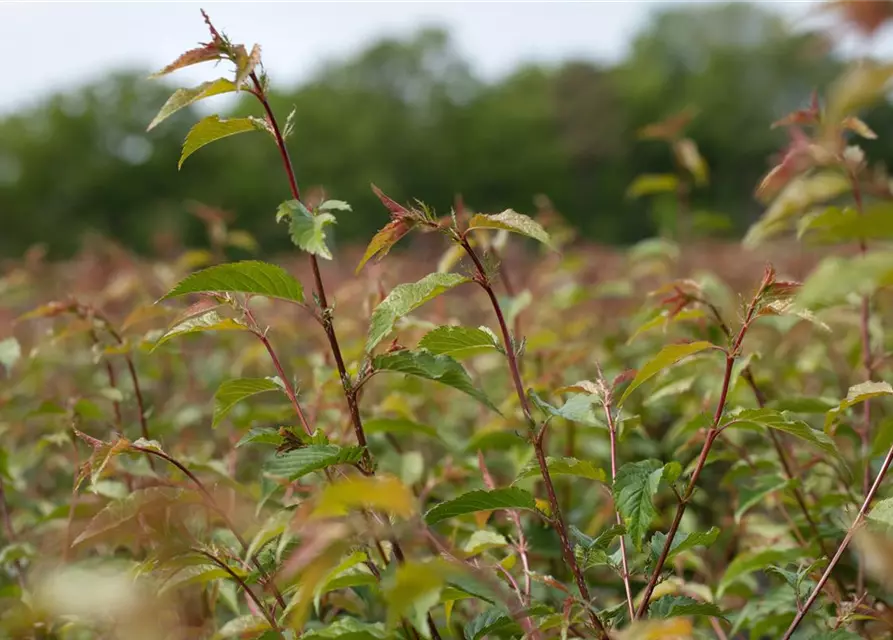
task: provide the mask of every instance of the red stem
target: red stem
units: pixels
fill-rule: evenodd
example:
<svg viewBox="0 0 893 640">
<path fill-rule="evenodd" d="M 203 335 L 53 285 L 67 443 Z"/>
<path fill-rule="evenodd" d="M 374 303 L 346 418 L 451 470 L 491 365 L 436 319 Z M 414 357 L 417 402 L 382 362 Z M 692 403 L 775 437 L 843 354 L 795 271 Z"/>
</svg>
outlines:
<svg viewBox="0 0 893 640">
<path fill-rule="evenodd" d="M 591 607 L 589 591 L 582 573 L 574 555 L 548 466 L 543 445 L 546 429 L 544 424 L 532 440 L 537 461 L 546 490 L 552 514 L 551 520 L 560 540 L 565 561 L 573 573 L 580 595 L 586 606 L 590 622 L 601 640 L 609 640 L 609 635 L 604 625 Z M 499 303 L 480 260 L 466 239 L 462 236 L 460 243 L 475 265 L 478 283 L 486 292 L 490 300 L 499 324 L 513 382 L 523 413 L 531 428 L 535 428 L 536 423 L 532 415 L 529 402 L 525 394 L 512 339 Z"/>
</svg>

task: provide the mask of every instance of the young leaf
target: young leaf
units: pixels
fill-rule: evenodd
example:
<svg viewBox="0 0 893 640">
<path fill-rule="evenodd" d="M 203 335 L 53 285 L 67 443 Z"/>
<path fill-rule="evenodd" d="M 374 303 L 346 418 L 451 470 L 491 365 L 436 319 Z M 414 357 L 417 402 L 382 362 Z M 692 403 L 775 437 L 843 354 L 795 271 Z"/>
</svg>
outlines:
<svg viewBox="0 0 893 640">
<path fill-rule="evenodd" d="M 416 509 L 415 498 L 409 489 L 396 478 L 385 476 L 373 476 L 369 477 L 352 477 L 329 484 L 319 496 L 313 515 L 317 517 L 328 517 L 344 515 L 351 509 L 371 509 L 381 511 L 405 518 L 412 516 Z"/>
<path fill-rule="evenodd" d="M 280 390 L 280 385 L 268 378 L 243 378 L 225 381 L 221 384 L 214 396 L 214 410 L 212 422 L 212 427 L 216 427 L 220 422 L 238 402 L 253 395 L 269 391 Z"/>
<path fill-rule="evenodd" d="M 426 302 L 459 285 L 470 281 L 466 277 L 456 274 L 431 273 L 415 283 L 407 283 L 396 286 L 384 300 L 373 311 L 366 347 L 366 352 L 371 352 L 377 344 L 391 332 L 397 320 L 411 312 Z"/>
<path fill-rule="evenodd" d="M 218 48 L 215 44 L 211 43 L 204 46 L 187 51 L 179 56 L 176 60 L 165 67 L 161 70 L 151 75 L 150 78 L 157 78 L 168 74 L 182 68 L 207 61 L 216 60 L 221 59 L 221 54 Z"/>
<path fill-rule="evenodd" d="M 167 299 L 192 293 L 241 293 L 266 296 L 300 303 L 304 301 L 302 285 L 279 266 L 259 261 L 242 261 L 213 266 L 189 275 L 161 298 L 159 302 Z"/>
<path fill-rule="evenodd" d="M 705 532 L 677 533 L 669 550 L 666 560 L 667 563 L 679 554 L 693 549 L 699 547 L 708 547 L 714 543 L 719 536 L 720 530 L 717 526 L 712 528 Z M 666 534 L 657 531 L 651 539 L 651 549 L 652 557 L 655 561 L 662 551 L 666 541 Z"/>
<path fill-rule="evenodd" d="M 725 428 L 732 427 L 769 428 L 785 432 L 805 440 L 824 451 L 834 456 L 840 456 L 833 440 L 825 433 L 812 428 L 805 422 L 788 418 L 786 414 L 770 409 L 748 409 L 739 411 L 729 415 L 730 420 L 726 424 Z"/>
<path fill-rule="evenodd" d="M 887 251 L 878 251 L 849 258 L 833 256 L 824 259 L 813 271 L 803 284 L 793 301 L 803 309 L 816 309 L 843 303 L 852 295 L 868 295 L 873 293 L 879 288 L 893 283 L 893 256 Z"/>
<path fill-rule="evenodd" d="M 638 198 L 647 195 L 652 195 L 658 193 L 675 193 L 679 185 L 679 180 L 675 175 L 669 174 L 643 174 L 635 178 L 628 188 L 626 195 L 630 198 Z"/>
<path fill-rule="evenodd" d="M 173 338 L 183 335 L 208 331 L 243 331 L 249 329 L 245 324 L 234 319 L 221 317 L 216 311 L 212 310 L 200 315 L 189 318 L 182 322 L 175 325 L 160 337 L 151 347 L 151 351 L 155 351 L 158 347 Z"/>
<path fill-rule="evenodd" d="M 206 98 L 235 91 L 236 86 L 231 80 L 220 78 L 216 80 L 205 82 L 193 88 L 182 88 L 177 90 L 162 107 L 159 112 L 148 126 L 147 131 L 151 130 L 166 119 L 178 111 L 194 103 Z"/>
<path fill-rule="evenodd" d="M 7 375 L 11 374 L 12 369 L 21 356 L 21 348 L 17 339 L 13 337 L 0 340 L 0 363 L 6 371 Z"/>
<path fill-rule="evenodd" d="M 711 343 L 704 341 L 690 343 L 667 345 L 657 355 L 640 369 L 633 380 L 624 392 L 617 403 L 619 407 L 633 391 L 645 382 L 667 368 L 694 354 L 713 347 Z"/>
<path fill-rule="evenodd" d="M 664 467 L 659 461 L 650 459 L 642 461 L 627 463 L 620 467 L 614 480 L 613 493 L 616 508 L 621 515 L 627 530 L 635 545 L 636 549 L 640 549 L 656 512 L 652 500 L 659 487 Z"/>
<path fill-rule="evenodd" d="M 309 253 L 329 260 L 333 257 L 326 241 L 325 227 L 336 222 L 336 218 L 330 213 L 320 213 L 314 216 L 299 200 L 290 200 L 280 204 L 276 217 L 277 221 L 288 218 L 290 234 L 293 243 L 299 248 Z"/>
<path fill-rule="evenodd" d="M 426 334 L 420 341 L 418 346 L 435 354 L 443 354 L 458 358 L 471 356 L 498 349 L 498 343 L 492 333 L 481 328 L 475 329 L 456 326 L 441 326 Z"/>
<path fill-rule="evenodd" d="M 460 363 L 445 355 L 435 355 L 424 350 L 416 351 L 402 350 L 377 356 L 372 361 L 374 371 L 392 372 L 415 376 L 441 383 L 461 391 L 473 397 L 486 406 L 499 413 L 496 407 L 484 393 L 475 387 L 467 373 Z"/>
<path fill-rule="evenodd" d="M 551 240 L 548 234 L 540 224 L 529 217 L 510 209 L 498 214 L 476 214 L 470 219 L 468 229 L 500 229 L 530 237 L 552 248 Z"/>
<path fill-rule="evenodd" d="M 239 45 L 236 60 L 237 71 L 234 85 L 240 88 L 254 71 L 261 60 L 261 48 L 259 44 L 254 44 L 250 53 L 246 53 L 245 48 Z"/>
<path fill-rule="evenodd" d="M 397 626 L 402 618 L 406 618 L 424 638 L 432 638 L 426 619 L 429 610 L 439 602 L 441 591 L 445 583 L 445 575 L 444 566 L 437 562 L 408 562 L 398 567 L 395 573 L 383 585 L 383 595 L 388 606 L 387 615 L 387 625 L 391 628 Z"/>
<path fill-rule="evenodd" d="M 451 500 L 440 503 L 428 511 L 424 516 L 425 522 L 429 525 L 433 525 L 447 519 L 471 513 L 501 509 L 524 509 L 532 511 L 536 511 L 536 504 L 533 496 L 527 491 L 513 487 L 492 490 L 488 491 L 482 490 L 471 491 Z"/>
<path fill-rule="evenodd" d="M 649 618 L 663 619 L 680 616 L 700 616 L 723 617 L 721 609 L 714 603 L 702 602 L 687 596 L 668 595 L 651 602 L 648 609 Z"/>
<path fill-rule="evenodd" d="M 594 466 L 591 462 L 569 457 L 557 458 L 547 457 L 547 465 L 551 476 L 563 475 L 580 477 L 603 483 L 606 481 L 606 474 L 604 470 Z M 527 478 L 540 477 L 540 468 L 534 459 L 522 469 L 513 484 Z"/>
<path fill-rule="evenodd" d="M 376 256 L 379 261 L 384 258 L 393 246 L 413 228 L 414 222 L 405 218 L 394 219 L 377 232 L 370 242 L 364 254 L 355 271 L 357 275 L 369 260 Z"/>
<path fill-rule="evenodd" d="M 792 549 L 769 549 L 743 553 L 736 557 L 728 566 L 717 588 L 716 597 L 720 598 L 728 587 L 741 577 L 775 564 L 785 564 L 789 562 L 796 562 L 802 559 L 802 550 L 798 548 Z"/>
<path fill-rule="evenodd" d="M 312 472 L 327 468 L 333 465 L 342 464 L 354 464 L 360 460 L 364 450 L 359 447 L 341 447 L 334 445 L 309 445 L 271 458 L 264 466 L 264 471 L 274 476 L 283 477 L 290 481 L 294 481 Z"/>
<path fill-rule="evenodd" d="M 837 418 L 840 413 L 846 409 L 862 402 L 868 401 L 873 398 L 893 395 L 893 388 L 888 382 L 874 382 L 868 381 L 849 388 L 846 398 L 840 402 L 838 406 L 828 411 L 826 415 L 825 424 L 825 430 L 827 431 Z"/>
<path fill-rule="evenodd" d="M 218 115 L 211 115 L 201 120 L 188 132 L 177 167 L 181 168 L 186 159 L 199 149 L 214 141 L 240 133 L 263 129 L 256 121 L 250 118 L 221 119 Z"/>
</svg>

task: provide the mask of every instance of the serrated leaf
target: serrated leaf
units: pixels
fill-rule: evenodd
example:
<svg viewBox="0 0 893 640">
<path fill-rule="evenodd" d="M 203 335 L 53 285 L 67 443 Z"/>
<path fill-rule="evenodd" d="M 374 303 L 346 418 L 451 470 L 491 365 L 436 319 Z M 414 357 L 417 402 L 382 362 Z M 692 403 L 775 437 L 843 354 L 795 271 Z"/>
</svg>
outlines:
<svg viewBox="0 0 893 640">
<path fill-rule="evenodd" d="M 305 632 L 301 636 L 301 640 L 389 640 L 392 636 L 386 630 L 382 623 L 367 623 L 351 617 L 341 617 L 327 624 L 323 628 Z"/>
<path fill-rule="evenodd" d="M 217 140 L 241 133 L 262 129 L 255 120 L 248 118 L 221 119 L 218 115 L 212 115 L 202 119 L 190 129 L 185 139 L 177 168 L 181 168 L 186 159 L 202 147 Z"/>
<path fill-rule="evenodd" d="M 718 527 L 711 527 L 707 532 L 676 533 L 666 559 L 667 563 L 681 553 L 691 550 L 698 547 L 708 547 L 714 543 L 719 536 L 720 530 Z M 656 560 L 662 551 L 666 541 L 666 534 L 659 532 L 654 534 L 651 540 L 651 549 L 652 557 Z"/>
<path fill-rule="evenodd" d="M 304 301 L 303 288 L 301 284 L 279 266 L 259 261 L 242 261 L 213 266 L 191 274 L 185 278 L 159 300 L 159 302 L 172 298 L 192 293 L 240 293 L 258 295 L 300 303 Z"/>
<path fill-rule="evenodd" d="M 376 256 L 379 261 L 384 258 L 393 246 L 413 228 L 414 224 L 411 220 L 401 218 L 390 221 L 387 225 L 377 232 L 368 245 L 364 254 L 355 271 L 357 275 L 369 260 Z"/>
<path fill-rule="evenodd" d="M 543 243 L 551 248 L 551 240 L 548 234 L 542 226 L 530 217 L 509 209 L 498 214 L 476 214 L 470 220 L 468 226 L 469 230 L 476 229 L 499 229 L 523 235 Z"/>
<path fill-rule="evenodd" d="M 372 476 L 368 477 L 352 477 L 334 482 L 328 485 L 319 496 L 313 515 L 317 517 L 328 517 L 344 515 L 350 510 L 360 508 L 378 510 L 405 518 L 410 516 L 416 511 L 415 498 L 410 490 L 401 482 L 395 478 L 387 476 Z"/>
<path fill-rule="evenodd" d="M 692 355 L 713 347 L 711 343 L 704 341 L 692 342 L 694 343 L 676 344 L 666 346 L 651 360 L 639 369 L 634 379 L 626 389 L 617 403 L 619 407 L 632 392 L 648 380 L 669 367 Z"/>
<path fill-rule="evenodd" d="M 239 44 L 236 59 L 236 73 L 235 84 L 238 88 L 245 82 L 254 71 L 261 60 L 261 48 L 259 44 L 254 44 L 249 54 L 245 52 L 245 48 Z"/>
<path fill-rule="evenodd" d="M 374 371 L 401 373 L 434 381 L 452 387 L 465 393 L 476 399 L 489 408 L 499 413 L 496 407 L 484 393 L 475 387 L 468 374 L 459 362 L 446 355 L 436 355 L 424 350 L 416 351 L 403 350 L 377 356 L 372 361 Z"/>
<path fill-rule="evenodd" d="M 881 287 L 893 284 L 893 253 L 876 251 L 850 258 L 834 256 L 823 259 L 806 280 L 793 301 L 802 309 L 817 309 L 843 303 L 852 295 L 870 295 Z"/>
<path fill-rule="evenodd" d="M 547 466 L 551 476 L 560 476 L 560 475 L 581 477 L 603 483 L 606 482 L 606 474 L 604 470 L 595 466 L 591 462 L 577 459 L 572 457 L 563 457 L 559 458 L 547 457 Z M 540 470 L 536 461 L 532 460 L 521 471 L 513 484 L 524 479 L 534 477 L 540 477 Z"/>
<path fill-rule="evenodd" d="M 514 634 L 521 635 L 522 631 L 515 619 L 504 608 L 495 606 L 485 610 L 465 625 L 463 632 L 466 640 L 479 640 L 486 636 L 502 637 L 506 634 Z M 550 607 L 536 603 L 525 611 L 516 612 L 517 616 L 525 615 L 529 617 L 547 615 L 555 612 Z"/>
<path fill-rule="evenodd" d="M 723 618 L 722 611 L 715 603 L 702 602 L 687 596 L 669 595 L 653 601 L 648 605 L 649 618 L 664 619 L 681 616 L 709 616 Z"/>
<path fill-rule="evenodd" d="M 219 95 L 235 91 L 236 87 L 232 81 L 224 78 L 220 78 L 216 80 L 205 82 L 193 88 L 180 88 L 172 94 L 149 125 L 147 131 L 151 130 L 170 116 L 182 109 L 201 100 L 212 96 Z"/>
<path fill-rule="evenodd" d="M 158 339 L 151 347 L 151 351 L 156 350 L 159 346 L 173 338 L 188 334 L 210 331 L 240 331 L 249 330 L 246 325 L 234 319 L 221 317 L 217 312 L 212 310 L 203 314 L 189 318 L 173 326 Z"/>
<path fill-rule="evenodd" d="M 642 545 L 656 512 L 653 503 L 653 498 L 659 488 L 663 473 L 663 466 L 658 460 L 649 460 L 627 463 L 620 467 L 614 480 L 613 491 L 615 505 L 637 550 L 641 549 Z"/>
<path fill-rule="evenodd" d="M 21 356 L 21 348 L 17 339 L 13 337 L 8 337 L 0 341 L 0 363 L 6 371 L 7 375 L 11 374 L 13 366 L 17 363 Z"/>
<path fill-rule="evenodd" d="M 235 448 L 238 448 L 247 444 L 252 443 L 267 444 L 277 446 L 283 443 L 283 438 L 279 433 L 277 429 L 259 428 L 255 427 L 250 429 L 248 433 L 246 434 L 236 443 Z"/>
<path fill-rule="evenodd" d="M 334 210 L 351 212 L 352 208 L 350 204 L 344 201 L 338 200 L 326 200 L 316 208 L 320 211 L 332 211 Z"/>
<path fill-rule="evenodd" d="M 833 408 L 827 412 L 825 420 L 825 430 L 827 431 L 837 418 L 841 412 L 855 405 L 869 400 L 874 398 L 893 395 L 893 386 L 886 382 L 875 382 L 869 381 L 852 386 L 849 389 L 846 398 L 840 402 L 836 408 Z"/>
<path fill-rule="evenodd" d="M 330 261 L 333 257 L 326 240 L 326 226 L 336 223 L 336 218 L 330 213 L 325 212 L 314 215 L 299 200 L 290 200 L 280 204 L 276 217 L 277 221 L 288 218 L 290 235 L 293 243 L 302 250 Z"/>
<path fill-rule="evenodd" d="M 268 378 L 242 378 L 226 381 L 220 385 L 214 397 L 214 410 L 212 422 L 212 427 L 216 427 L 237 403 L 250 396 L 269 391 L 280 390 L 280 386 L 274 381 Z"/>
<path fill-rule="evenodd" d="M 728 415 L 729 420 L 726 424 L 726 428 L 737 427 L 744 427 L 769 428 L 791 434 L 809 442 L 823 451 L 834 456 L 840 456 L 833 440 L 823 432 L 812 428 L 806 422 L 791 419 L 784 413 L 770 409 L 746 409 Z"/>
<path fill-rule="evenodd" d="M 459 285 L 470 281 L 466 277 L 456 274 L 431 273 L 415 283 L 407 283 L 396 286 L 390 293 L 375 309 L 372 314 L 366 348 L 366 352 L 371 352 L 377 344 L 391 332 L 398 319 L 408 314 L 426 302 Z"/>
<path fill-rule="evenodd" d="M 549 412 L 556 416 L 570 421 L 589 426 L 608 429 L 601 415 L 599 399 L 588 393 L 581 393 L 573 395 L 559 408 Z"/>
<path fill-rule="evenodd" d="M 454 499 L 442 502 L 431 509 L 425 514 L 424 519 L 428 525 L 433 525 L 450 518 L 482 511 L 490 511 L 500 509 L 522 509 L 536 511 L 536 505 L 533 495 L 527 491 L 514 487 L 490 490 L 477 490 L 466 493 Z"/>
<path fill-rule="evenodd" d="M 354 464 L 362 458 L 363 452 L 362 447 L 342 447 L 334 445 L 310 445 L 272 457 L 264 466 L 264 471 L 271 475 L 294 481 L 312 472 L 324 469 L 334 465 L 343 464 Z"/>
<path fill-rule="evenodd" d="M 374 418 L 364 421 L 364 428 L 367 434 L 378 433 L 388 433 L 397 435 L 416 434 L 421 434 L 436 438 L 440 437 L 434 427 L 418 423 L 407 419 Z"/>
<path fill-rule="evenodd" d="M 627 197 L 634 198 L 661 193 L 675 193 L 679 186 L 679 180 L 677 176 L 670 174 L 645 174 L 637 176 L 627 189 Z"/>
<path fill-rule="evenodd" d="M 180 55 L 176 60 L 165 67 L 161 70 L 151 75 L 150 78 L 155 78 L 163 76 L 182 68 L 208 61 L 221 59 L 221 55 L 216 45 L 212 44 L 207 45 L 189 50 Z"/>
<path fill-rule="evenodd" d="M 475 329 L 457 326 L 441 326 L 427 333 L 420 341 L 418 346 L 435 354 L 445 354 L 456 358 L 467 357 L 498 349 L 498 345 L 491 333 L 479 328 Z"/>
<path fill-rule="evenodd" d="M 793 549 L 767 549 L 740 554 L 729 564 L 717 588 L 717 598 L 721 598 L 726 589 L 741 577 L 775 564 L 783 565 L 789 562 L 798 562 L 802 557 L 803 553 L 800 548 Z"/>
</svg>

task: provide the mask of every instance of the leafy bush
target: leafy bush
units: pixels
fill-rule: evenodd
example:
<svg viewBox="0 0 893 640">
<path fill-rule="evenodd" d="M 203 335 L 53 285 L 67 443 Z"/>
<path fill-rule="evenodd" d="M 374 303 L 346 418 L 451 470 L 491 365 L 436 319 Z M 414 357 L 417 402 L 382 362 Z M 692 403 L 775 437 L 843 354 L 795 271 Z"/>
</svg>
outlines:
<svg viewBox="0 0 893 640">
<path fill-rule="evenodd" d="M 372 238 L 355 271 L 332 296 L 333 254 L 327 236 L 349 204 L 318 194 L 302 197 L 285 141 L 295 122 L 280 123 L 269 104 L 259 48 L 232 44 L 206 17 L 212 41 L 182 55 L 160 74 L 201 62 L 231 61 L 235 74 L 174 93 L 150 126 L 208 95 L 242 90 L 257 98 L 263 117 L 204 118 L 187 134 L 179 164 L 216 139 L 253 131 L 269 136 L 279 152 L 291 195 L 274 214 L 307 259 L 305 276 L 261 260 L 225 261 L 225 247 L 254 245 L 212 211 L 204 211 L 215 252 L 188 253 L 172 264 L 144 264 L 114 252 L 74 268 L 81 288 L 20 316 L 20 337 L 0 341 L 0 359 L 11 380 L 2 393 L 4 447 L 0 458 L 4 634 L 19 638 L 513 638 L 877 638 L 893 630 L 886 597 L 893 504 L 881 488 L 893 455 L 893 422 L 886 414 L 885 286 L 893 282 L 891 182 L 847 137 L 875 137 L 856 112 L 884 95 L 893 66 L 863 63 L 847 72 L 826 97 L 776 123 L 790 128 L 792 143 L 757 189 L 768 209 L 744 241 L 752 248 L 794 228 L 802 243 L 856 247 L 824 257 L 802 283 L 767 266 L 761 275 L 745 271 L 747 294 L 711 273 L 684 273 L 677 244 L 659 239 L 635 246 L 614 278 L 594 278 L 556 216 L 545 222 L 510 210 L 492 214 L 471 211 L 461 203 L 442 217 L 421 202 L 401 204 L 372 186 L 392 220 Z M 687 189 L 708 179 L 706 167 L 676 118 L 649 130 L 677 151 L 681 175 L 639 179 L 639 196 L 672 186 L 683 226 Z M 399 263 L 399 283 L 388 292 L 380 285 L 389 250 L 407 235 L 428 232 L 444 244 L 436 270 L 413 280 L 409 261 Z M 34 262 L 11 271 L 1 285 L 17 308 L 39 296 L 49 274 Z M 538 246 L 534 268 L 507 268 L 510 238 Z M 115 276 L 91 290 L 88 275 L 104 268 Z"/>
</svg>

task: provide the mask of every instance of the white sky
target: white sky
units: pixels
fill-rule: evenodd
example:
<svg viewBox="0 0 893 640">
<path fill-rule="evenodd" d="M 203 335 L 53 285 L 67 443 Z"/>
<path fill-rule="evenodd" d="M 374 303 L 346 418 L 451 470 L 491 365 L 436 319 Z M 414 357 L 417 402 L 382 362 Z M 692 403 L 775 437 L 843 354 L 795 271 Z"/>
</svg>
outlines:
<svg viewBox="0 0 893 640">
<path fill-rule="evenodd" d="M 217 25 L 237 42 L 262 43 L 266 67 L 274 82 L 291 83 L 312 73 L 323 59 L 344 57 L 384 35 L 408 34 L 424 24 L 448 27 L 460 50 L 486 78 L 500 75 L 524 61 L 557 61 L 571 56 L 612 61 L 623 56 L 634 35 L 646 24 L 650 14 L 671 0 L 633 0 L 598 2 L 364 2 L 177 2 L 10 2 L 0 0 L 0 38 L 8 65 L 16 65 L 0 89 L 0 114 L 27 106 L 52 92 L 75 86 L 117 67 L 160 68 L 208 36 L 198 10 L 204 7 Z M 795 21 L 817 3 L 776 0 L 768 3 Z M 179 71 L 181 85 L 206 80 L 206 69 Z"/>
</svg>

